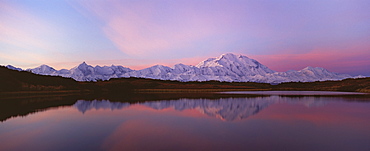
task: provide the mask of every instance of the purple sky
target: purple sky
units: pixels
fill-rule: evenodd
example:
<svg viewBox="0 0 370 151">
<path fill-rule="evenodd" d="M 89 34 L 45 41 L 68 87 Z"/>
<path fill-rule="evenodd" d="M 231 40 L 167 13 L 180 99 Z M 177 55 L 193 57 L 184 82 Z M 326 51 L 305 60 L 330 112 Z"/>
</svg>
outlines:
<svg viewBox="0 0 370 151">
<path fill-rule="evenodd" d="M 243 54 L 258 61 L 276 71 L 299 70 L 307 66 L 317 66 L 326 68 L 330 71 L 355 75 L 361 74 L 370 76 L 370 0 L 364 0 L 257 0 L 227 0 L 223 1 L 213 0 L 180 0 L 158 1 L 154 0 L 142 1 L 138 0 L 126 1 L 103 1 L 99 0 L 85 1 L 74 0 L 58 1 L 24 0 L 5 0 L 0 2 L 0 64 L 5 65 L 9 64 L 23 68 L 32 68 L 45 63 L 59 69 L 73 67 L 84 61 L 93 65 L 121 65 L 135 69 L 140 69 L 157 64 L 171 66 L 177 63 L 193 65 L 210 57 L 217 57 L 222 54 L 230 52 L 238 54 Z"/>
</svg>

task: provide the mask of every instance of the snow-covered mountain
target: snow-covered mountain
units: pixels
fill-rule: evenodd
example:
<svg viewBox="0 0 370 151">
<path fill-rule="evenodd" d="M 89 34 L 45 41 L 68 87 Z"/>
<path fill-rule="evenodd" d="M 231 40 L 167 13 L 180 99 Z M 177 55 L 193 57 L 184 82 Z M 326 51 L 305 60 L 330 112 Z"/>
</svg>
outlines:
<svg viewBox="0 0 370 151">
<path fill-rule="evenodd" d="M 255 60 L 242 55 L 237 55 L 229 53 L 228 54 L 224 54 L 217 58 L 211 58 L 201 62 L 195 66 L 190 66 L 182 64 L 177 64 L 172 68 L 164 66 L 158 65 L 141 70 L 130 72 L 125 74 L 125 77 L 137 77 L 167 80 L 190 81 L 207 81 L 212 80 L 233 82 L 231 81 L 240 82 L 247 82 L 276 83 L 295 81 L 307 82 L 316 81 L 335 80 L 339 80 L 347 78 L 351 78 L 351 76 L 346 74 L 339 74 L 330 72 L 323 68 L 317 67 L 315 68 L 311 67 L 307 67 L 301 70 L 297 71 L 292 70 L 287 72 L 276 72 L 263 65 Z"/>
<path fill-rule="evenodd" d="M 91 81 L 104 80 L 108 80 L 111 78 L 117 78 L 122 77 L 125 73 L 133 71 L 131 69 L 120 66 L 102 66 L 104 67 L 98 66 L 94 67 L 86 64 L 84 61 L 83 63 L 69 70 L 66 69 L 56 70 L 53 68 L 46 65 L 42 65 L 39 67 L 32 69 L 28 69 L 26 70 L 36 74 L 57 76 L 68 77 L 75 79 L 77 81 Z"/>
<path fill-rule="evenodd" d="M 15 67 L 11 65 L 7 65 L 6 68 L 13 70 L 20 71 L 24 70 L 23 69 Z"/>
<path fill-rule="evenodd" d="M 349 75 L 330 72 L 324 68 L 316 67 L 307 67 L 298 71 L 292 70 L 285 72 L 277 72 L 272 70 L 255 60 L 242 55 L 237 55 L 230 53 L 226 53 L 217 58 L 210 58 L 201 62 L 196 66 L 180 64 L 176 64 L 173 68 L 161 65 L 157 65 L 140 70 L 134 70 L 121 66 L 96 66 L 94 67 L 86 64 L 85 62 L 69 70 L 65 69 L 60 70 L 56 70 L 53 68 L 46 65 L 42 65 L 36 68 L 27 70 L 36 74 L 70 77 L 78 81 L 86 81 L 109 80 L 110 78 L 131 77 L 138 77 L 155 79 L 166 80 L 191 81 L 207 81 L 212 80 L 234 82 L 251 82 L 272 83 L 291 82 L 289 81 L 299 82 L 297 81 L 305 82 L 335 80 L 340 80 L 353 77 Z M 12 66 L 7 68 L 18 70 Z"/>
</svg>

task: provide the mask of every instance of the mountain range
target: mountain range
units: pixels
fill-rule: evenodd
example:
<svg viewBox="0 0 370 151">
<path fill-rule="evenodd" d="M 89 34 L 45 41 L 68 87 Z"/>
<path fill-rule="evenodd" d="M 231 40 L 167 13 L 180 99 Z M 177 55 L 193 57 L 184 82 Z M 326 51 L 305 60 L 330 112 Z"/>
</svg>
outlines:
<svg viewBox="0 0 370 151">
<path fill-rule="evenodd" d="M 91 81 L 108 80 L 112 78 L 131 77 L 135 77 L 155 79 L 166 80 L 173 80 L 185 82 L 190 81 L 209 81 L 213 80 L 217 81 L 238 82 L 248 82 L 271 83 L 294 82 L 311 82 L 316 81 L 339 80 L 350 78 L 356 78 L 347 74 L 342 74 L 334 73 L 320 67 L 307 67 L 299 71 L 291 70 L 284 72 L 277 72 L 272 70 L 255 60 L 243 55 L 237 55 L 230 53 L 222 54 L 220 57 L 207 59 L 194 66 L 191 65 L 177 64 L 172 67 L 157 65 L 140 70 L 133 70 L 129 68 L 121 66 L 94 66 L 89 65 L 84 62 L 74 68 L 57 70 L 47 65 L 42 65 L 32 69 L 27 69 L 25 70 L 36 74 L 67 77 L 75 79 L 77 81 Z M 8 65 L 7 68 L 20 71 L 21 69 Z"/>
</svg>

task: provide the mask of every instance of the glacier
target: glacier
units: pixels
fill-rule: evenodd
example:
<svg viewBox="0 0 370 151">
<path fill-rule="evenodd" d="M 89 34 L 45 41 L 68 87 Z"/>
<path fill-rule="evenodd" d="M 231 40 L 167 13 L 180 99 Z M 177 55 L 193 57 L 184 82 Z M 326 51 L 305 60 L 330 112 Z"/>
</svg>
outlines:
<svg viewBox="0 0 370 151">
<path fill-rule="evenodd" d="M 290 70 L 286 72 L 277 72 L 272 70 L 255 60 L 243 55 L 238 55 L 231 53 L 227 53 L 215 58 L 210 58 L 205 60 L 194 66 L 192 65 L 177 64 L 172 67 L 157 65 L 140 70 L 133 70 L 127 67 L 111 65 L 111 66 L 94 66 L 89 65 L 84 62 L 74 68 L 57 70 L 47 65 L 42 65 L 32 69 L 27 69 L 25 70 L 36 74 L 67 77 L 75 79 L 77 81 L 91 81 L 108 80 L 112 78 L 132 77 L 145 78 L 164 80 L 173 80 L 185 82 L 190 81 L 209 81 L 213 80 L 217 81 L 234 82 L 247 82 L 270 83 L 295 82 L 308 82 L 334 80 L 340 80 L 348 78 L 357 78 L 346 74 L 341 74 L 332 72 L 320 67 L 307 67 L 301 70 Z M 8 65 L 7 68 L 20 71 L 21 69 Z"/>
</svg>

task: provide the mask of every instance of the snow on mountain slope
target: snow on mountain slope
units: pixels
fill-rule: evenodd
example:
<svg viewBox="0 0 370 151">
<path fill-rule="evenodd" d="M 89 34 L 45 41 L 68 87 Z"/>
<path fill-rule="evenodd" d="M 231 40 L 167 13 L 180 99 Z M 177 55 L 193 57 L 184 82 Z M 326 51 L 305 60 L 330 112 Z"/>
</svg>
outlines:
<svg viewBox="0 0 370 151">
<path fill-rule="evenodd" d="M 196 66 L 196 67 L 201 68 L 210 68 L 221 69 L 221 68 L 229 70 L 233 72 L 239 76 L 252 75 L 257 75 L 255 74 L 263 75 L 267 73 L 274 73 L 274 71 L 261 64 L 257 61 L 253 59 L 251 59 L 245 56 L 240 55 L 236 55 L 229 53 L 225 54 L 224 54 L 217 58 L 214 58 L 203 61 L 197 65 Z"/>
<path fill-rule="evenodd" d="M 298 82 L 298 81 L 303 82 L 321 81 L 332 80 L 339 80 L 348 78 L 352 78 L 352 76 L 345 74 L 341 74 L 330 72 L 327 70 L 323 68 L 319 67 L 307 67 L 303 69 L 298 71 L 279 72 L 278 72 L 268 75 L 269 79 L 270 79 L 268 83 L 275 83 L 295 81 Z M 275 79 L 275 81 L 271 80 Z"/>
<path fill-rule="evenodd" d="M 46 65 L 42 65 L 36 68 L 32 69 L 28 69 L 26 70 L 36 74 L 46 75 L 59 76 L 72 78 L 76 80 L 77 81 L 91 81 L 104 80 L 108 80 L 111 78 L 117 78 L 122 77 L 123 74 L 133 71 L 134 70 L 120 66 L 102 66 L 104 67 L 98 66 L 94 67 L 86 64 L 85 62 L 84 62 L 79 65 L 69 70 L 65 69 L 57 70 L 51 67 Z"/>
<path fill-rule="evenodd" d="M 53 68 L 47 65 L 42 65 L 40 66 L 32 69 L 28 69 L 26 70 L 36 74 L 47 75 L 57 75 L 57 70 L 56 70 Z"/>
<path fill-rule="evenodd" d="M 46 65 L 42 65 L 36 68 L 27 70 L 36 74 L 60 76 L 65 77 L 70 77 L 78 81 L 86 81 L 109 80 L 110 78 L 131 77 L 136 77 L 166 80 L 191 81 L 207 81 L 212 80 L 234 82 L 252 82 L 271 83 L 292 82 L 290 81 L 299 82 L 297 81 L 306 82 L 332 80 L 339 80 L 347 78 L 352 78 L 352 75 L 333 73 L 323 68 L 317 67 L 307 67 L 298 71 L 292 70 L 285 72 L 276 72 L 263 65 L 255 60 L 242 55 L 237 55 L 230 53 L 226 53 L 217 58 L 210 58 L 201 62 L 195 66 L 180 64 L 176 64 L 173 68 L 161 65 L 157 65 L 140 70 L 133 70 L 120 66 L 96 66 L 94 67 L 87 64 L 85 62 L 69 70 L 65 69 L 60 70 L 56 70 L 53 68 Z M 9 66 L 10 69 L 16 69 L 15 67 Z"/>
<path fill-rule="evenodd" d="M 11 65 L 6 65 L 8 66 L 4 66 L 9 69 L 18 71 L 22 71 L 23 69 L 15 67 Z"/>
<path fill-rule="evenodd" d="M 104 67 L 99 66 L 95 66 L 95 67 L 88 65 L 84 62 L 83 63 L 71 69 L 69 74 L 61 75 L 65 77 L 70 77 L 78 81 L 91 81 L 104 80 L 108 80 L 111 78 L 117 78 L 122 77 L 123 74 L 133 71 L 131 69 L 120 66 L 113 66 L 115 65 L 109 66 L 102 66 Z"/>
<path fill-rule="evenodd" d="M 144 78 L 161 79 L 170 79 L 169 76 L 172 70 L 171 68 L 166 66 L 160 65 L 156 65 L 154 66 L 140 70 L 130 72 L 125 74 L 127 78 L 128 77 L 140 77 Z"/>
</svg>

